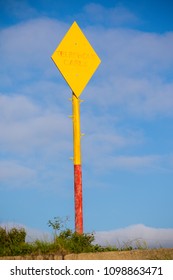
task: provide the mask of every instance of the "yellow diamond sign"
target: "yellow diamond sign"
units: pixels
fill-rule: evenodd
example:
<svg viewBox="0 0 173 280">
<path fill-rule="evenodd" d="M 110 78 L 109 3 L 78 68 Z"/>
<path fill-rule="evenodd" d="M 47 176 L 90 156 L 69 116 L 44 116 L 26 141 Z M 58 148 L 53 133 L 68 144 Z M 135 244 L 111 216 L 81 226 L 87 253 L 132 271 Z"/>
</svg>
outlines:
<svg viewBox="0 0 173 280">
<path fill-rule="evenodd" d="M 52 55 L 52 59 L 68 84 L 77 97 L 81 94 L 87 84 L 99 65 L 101 61 L 100 59 L 81 30 L 75 21 L 74 22 L 60 43 L 57 48 Z"/>
</svg>

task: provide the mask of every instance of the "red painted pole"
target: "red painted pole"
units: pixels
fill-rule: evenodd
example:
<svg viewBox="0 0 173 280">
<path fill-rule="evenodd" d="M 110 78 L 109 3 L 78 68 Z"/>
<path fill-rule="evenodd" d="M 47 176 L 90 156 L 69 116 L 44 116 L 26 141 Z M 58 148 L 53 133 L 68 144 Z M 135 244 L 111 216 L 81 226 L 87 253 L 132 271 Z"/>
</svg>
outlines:
<svg viewBox="0 0 173 280">
<path fill-rule="evenodd" d="M 78 233 L 82 234 L 83 232 L 83 214 L 82 197 L 82 169 L 81 165 L 74 165 L 74 190 L 75 208 L 75 231 Z"/>
</svg>

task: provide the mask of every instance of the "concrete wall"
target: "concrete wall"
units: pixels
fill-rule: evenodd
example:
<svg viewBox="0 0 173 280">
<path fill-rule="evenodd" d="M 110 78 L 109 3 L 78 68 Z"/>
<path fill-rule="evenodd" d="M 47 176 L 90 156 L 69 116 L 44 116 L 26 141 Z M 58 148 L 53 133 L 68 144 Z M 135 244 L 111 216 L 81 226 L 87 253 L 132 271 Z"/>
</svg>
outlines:
<svg viewBox="0 0 173 280">
<path fill-rule="evenodd" d="M 48 255 L 36 255 L 38 256 L 30 255 L 25 256 L 5 257 L 0 257 L 0 259 L 9 260 L 64 260 L 115 260 L 173 260 L 173 248 L 171 249 L 166 249 L 146 250 L 142 250 L 122 251 L 111 252 L 91 253 L 71 254 L 63 256 L 59 255 L 52 254 Z"/>
</svg>

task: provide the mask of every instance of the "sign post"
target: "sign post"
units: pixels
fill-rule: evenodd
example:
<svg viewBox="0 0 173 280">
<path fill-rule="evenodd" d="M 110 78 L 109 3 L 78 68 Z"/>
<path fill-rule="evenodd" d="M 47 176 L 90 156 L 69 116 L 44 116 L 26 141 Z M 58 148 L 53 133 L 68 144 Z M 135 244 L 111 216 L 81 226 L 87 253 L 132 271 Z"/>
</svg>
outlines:
<svg viewBox="0 0 173 280">
<path fill-rule="evenodd" d="M 74 159 L 73 157 L 74 165 L 74 191 L 75 211 L 75 228 L 76 232 L 81 233 L 83 233 L 83 209 L 82 188 L 82 176 L 81 155 L 81 144 L 80 119 L 80 100 L 73 92 L 72 96 L 72 100 L 73 120 L 73 149 Z"/>
<path fill-rule="evenodd" d="M 82 234 L 83 232 L 83 216 L 82 193 L 82 177 L 81 154 L 81 147 L 80 116 L 80 102 L 81 102 L 79 97 L 82 92 L 99 65 L 101 61 L 85 36 L 79 27 L 76 22 L 74 22 L 52 55 L 52 59 L 57 67 L 70 87 L 72 91 L 72 109 L 73 113 L 72 117 L 73 123 L 73 149 L 74 157 L 73 155 L 74 169 L 74 191 L 75 213 L 75 232 Z"/>
</svg>

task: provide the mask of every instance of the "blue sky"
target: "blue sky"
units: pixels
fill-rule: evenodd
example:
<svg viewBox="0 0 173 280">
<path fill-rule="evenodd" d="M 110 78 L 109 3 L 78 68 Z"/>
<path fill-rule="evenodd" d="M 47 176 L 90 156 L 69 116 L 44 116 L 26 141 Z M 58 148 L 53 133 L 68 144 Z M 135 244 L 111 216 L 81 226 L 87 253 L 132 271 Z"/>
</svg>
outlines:
<svg viewBox="0 0 173 280">
<path fill-rule="evenodd" d="M 132 229 L 135 237 L 140 238 L 145 229 L 149 234 L 143 238 L 156 240 L 159 232 L 164 244 L 167 235 L 172 247 L 173 241 L 170 236 L 173 232 L 173 76 L 173 6 L 172 1 L 125 1 L 58 1 L 0 0 L 0 50 L 1 56 L 0 73 L 0 224 L 20 224 L 31 230 L 48 231 L 47 221 L 56 216 L 64 217 L 69 216 L 69 226 L 74 230 L 73 175 L 73 164 L 69 159 L 72 155 L 72 122 L 68 117 L 72 111 L 70 100 L 72 92 L 50 58 L 52 54 L 73 22 L 77 22 L 101 59 L 102 62 L 81 95 L 85 102 L 81 103 L 81 128 L 85 135 L 82 139 L 84 226 L 85 232 L 97 232 L 100 239 L 106 234 L 106 240 L 115 233 L 114 240 L 124 230 L 127 240 Z"/>
</svg>

